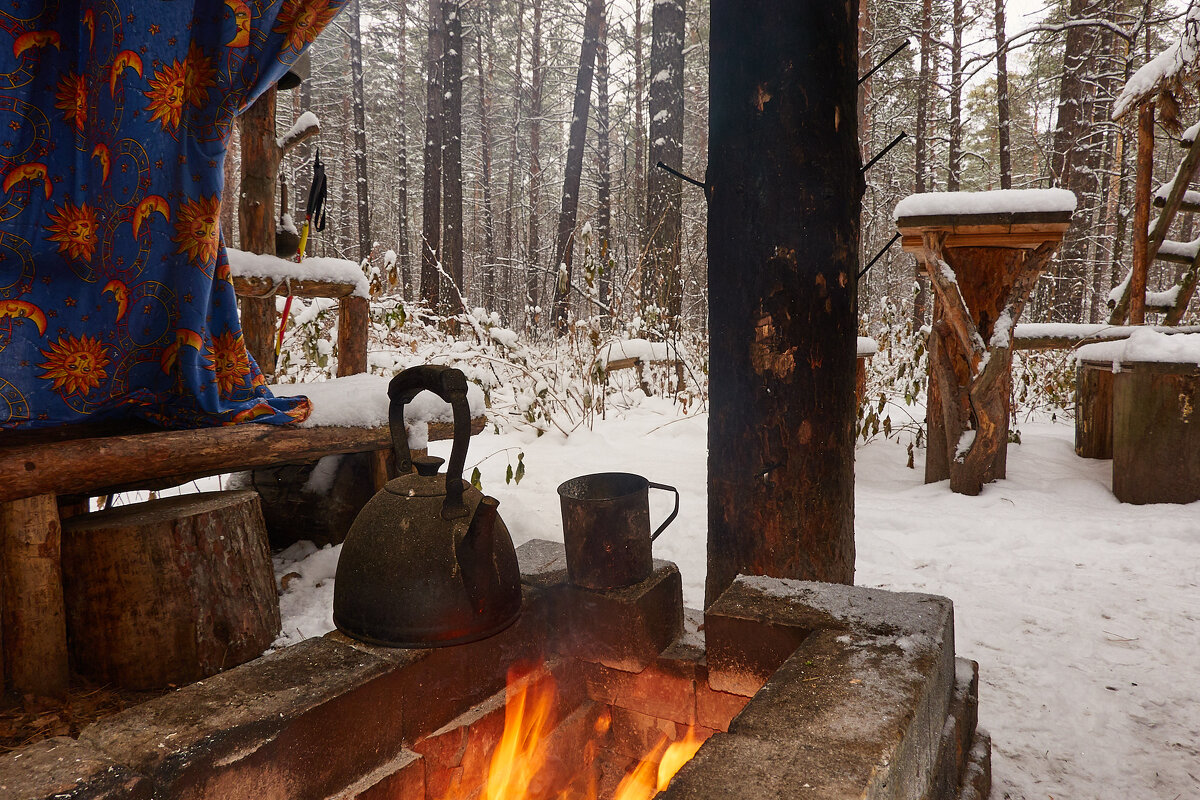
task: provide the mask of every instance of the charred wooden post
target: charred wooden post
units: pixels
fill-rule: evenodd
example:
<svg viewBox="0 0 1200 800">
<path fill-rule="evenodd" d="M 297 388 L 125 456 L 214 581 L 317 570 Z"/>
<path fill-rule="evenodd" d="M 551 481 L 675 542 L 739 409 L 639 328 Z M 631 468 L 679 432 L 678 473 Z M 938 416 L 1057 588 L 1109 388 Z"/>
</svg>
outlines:
<svg viewBox="0 0 1200 800">
<path fill-rule="evenodd" d="M 0 677 L 6 677 L 8 687 L 19 694 L 46 696 L 64 696 L 68 685 L 68 659 L 60 559 L 61 531 L 57 504 L 54 494 L 42 494 L 0 503 L 0 554 L 2 558 L 2 616 L 3 666 Z"/>
<path fill-rule="evenodd" d="M 863 187 L 856 131 L 857 3 L 787 2 L 780 0 L 713 0 L 711 11 L 709 190 L 710 374 L 708 572 L 705 603 L 710 605 L 740 573 L 851 583 L 854 571 L 853 485 L 856 341 L 856 285 L 860 203 Z"/>
<path fill-rule="evenodd" d="M 250 490 L 187 495 L 141 503 L 73 518 L 64 525 L 63 572 L 73 662 L 78 670 L 96 679 L 129 689 L 152 689 L 189 683 L 259 656 L 280 631 L 279 605 L 258 495 Z"/>
<path fill-rule="evenodd" d="M 934 289 L 936 298 L 930 345 L 930 387 L 927 405 L 928 442 L 925 483 L 949 479 L 953 492 L 978 495 L 984 483 L 1005 477 L 1013 342 L 1012 331 L 1033 288 L 1068 227 L 1072 211 L 973 213 L 932 216 L 904 216 L 901 204 L 897 221 L 905 250 L 916 254 Z"/>
</svg>

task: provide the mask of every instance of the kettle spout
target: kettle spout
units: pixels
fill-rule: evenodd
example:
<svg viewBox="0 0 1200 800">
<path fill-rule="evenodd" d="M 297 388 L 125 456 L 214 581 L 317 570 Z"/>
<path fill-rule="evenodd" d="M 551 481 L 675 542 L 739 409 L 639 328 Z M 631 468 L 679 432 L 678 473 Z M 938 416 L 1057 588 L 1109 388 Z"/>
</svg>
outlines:
<svg viewBox="0 0 1200 800">
<path fill-rule="evenodd" d="M 500 584 L 494 559 L 494 534 L 499 500 L 486 495 L 480 500 L 467 531 L 456 547 L 456 556 L 465 588 L 477 613 L 485 613 L 489 600 L 498 596 Z"/>
</svg>

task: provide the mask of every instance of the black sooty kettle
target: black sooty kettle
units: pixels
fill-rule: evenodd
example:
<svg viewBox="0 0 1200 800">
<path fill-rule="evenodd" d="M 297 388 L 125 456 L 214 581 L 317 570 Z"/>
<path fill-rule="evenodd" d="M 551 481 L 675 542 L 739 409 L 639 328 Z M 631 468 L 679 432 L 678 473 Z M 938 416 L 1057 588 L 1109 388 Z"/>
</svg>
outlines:
<svg viewBox="0 0 1200 800">
<path fill-rule="evenodd" d="M 389 647 L 438 647 L 472 642 L 496 634 L 513 623 L 521 611 L 520 575 L 512 539 L 497 512 L 498 501 L 481 493 L 462 479 L 471 425 L 464 373 L 452 367 L 427 365 L 405 369 L 389 383 L 389 421 L 398 475 L 364 505 L 347 534 L 337 567 L 332 615 L 337 629 L 358 640 Z M 454 417 L 454 441 L 447 474 L 437 473 L 444 460 L 434 457 L 410 458 L 403 407 L 424 389 L 435 393 L 452 406 Z"/>
</svg>

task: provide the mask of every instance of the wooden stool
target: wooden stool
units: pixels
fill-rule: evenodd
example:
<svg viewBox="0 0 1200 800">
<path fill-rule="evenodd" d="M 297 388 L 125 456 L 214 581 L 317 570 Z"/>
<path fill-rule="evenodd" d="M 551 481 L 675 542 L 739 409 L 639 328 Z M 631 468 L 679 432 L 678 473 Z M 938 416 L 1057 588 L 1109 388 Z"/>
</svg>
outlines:
<svg viewBox="0 0 1200 800">
<path fill-rule="evenodd" d="M 270 645 L 280 630 L 279 604 L 258 495 L 250 490 L 177 496 L 74 517 L 63 523 L 62 567 L 68 639 L 72 663 L 78 673 L 125 688 L 148 689 L 187 684 L 259 656 Z"/>
<path fill-rule="evenodd" d="M 1135 504 L 1158 503 L 1189 503 L 1200 499 L 1200 366 L 1194 363 L 1126 361 L 1113 379 L 1113 493 L 1120 501 Z"/>
</svg>

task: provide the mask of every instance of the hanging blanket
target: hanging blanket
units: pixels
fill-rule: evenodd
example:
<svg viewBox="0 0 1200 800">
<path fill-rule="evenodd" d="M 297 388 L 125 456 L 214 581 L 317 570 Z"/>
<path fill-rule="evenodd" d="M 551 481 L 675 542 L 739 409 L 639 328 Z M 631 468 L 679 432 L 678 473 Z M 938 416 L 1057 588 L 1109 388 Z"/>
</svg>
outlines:
<svg viewBox="0 0 1200 800">
<path fill-rule="evenodd" d="M 123 417 L 140 417 L 168 427 L 198 427 L 246 421 L 288 423 L 305 418 L 309 408 L 305 398 L 273 398 L 244 346 L 229 269 L 218 227 L 225 152 L 234 117 L 277 80 L 335 15 L 345 0 L 89 0 L 78 2 L 19 0 L 0 4 L 0 428 L 30 428 Z"/>
</svg>

